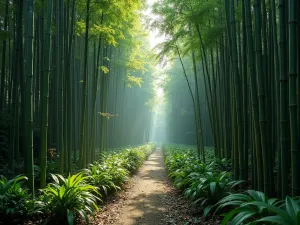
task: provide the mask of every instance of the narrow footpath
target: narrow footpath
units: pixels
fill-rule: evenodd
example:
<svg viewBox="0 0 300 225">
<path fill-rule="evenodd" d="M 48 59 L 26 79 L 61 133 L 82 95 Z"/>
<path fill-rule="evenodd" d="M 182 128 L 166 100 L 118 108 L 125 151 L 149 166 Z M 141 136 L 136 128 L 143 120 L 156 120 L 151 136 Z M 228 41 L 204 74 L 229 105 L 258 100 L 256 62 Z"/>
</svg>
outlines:
<svg viewBox="0 0 300 225">
<path fill-rule="evenodd" d="M 134 181 L 135 184 L 132 188 L 126 202 L 123 206 L 121 214 L 119 219 L 114 225 L 126 225 L 145 224 L 149 225 L 156 224 L 163 224 L 162 221 L 164 213 L 166 213 L 167 209 L 163 201 L 166 196 L 166 175 L 164 167 L 162 151 L 160 150 L 156 150 L 143 165 L 140 169 L 139 173 Z"/>
<path fill-rule="evenodd" d="M 164 166 L 162 150 L 157 149 L 142 166 L 137 174 L 130 180 L 130 184 L 126 191 L 122 192 L 118 195 L 118 198 L 109 203 L 104 207 L 102 212 L 99 212 L 96 216 L 96 221 L 91 220 L 92 224 L 96 225 L 106 225 L 110 224 L 115 225 L 177 225 L 204 224 L 213 224 L 209 222 L 207 223 L 195 218 L 190 214 L 191 210 L 188 206 L 187 202 L 181 197 L 168 181 L 166 172 Z"/>
</svg>

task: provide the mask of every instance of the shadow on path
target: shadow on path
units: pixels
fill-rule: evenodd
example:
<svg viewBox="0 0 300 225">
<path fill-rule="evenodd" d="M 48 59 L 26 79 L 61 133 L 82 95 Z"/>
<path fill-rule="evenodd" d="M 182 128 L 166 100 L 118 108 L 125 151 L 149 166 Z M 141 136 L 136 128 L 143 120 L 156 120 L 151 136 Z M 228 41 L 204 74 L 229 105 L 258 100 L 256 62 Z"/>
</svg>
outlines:
<svg viewBox="0 0 300 225">
<path fill-rule="evenodd" d="M 144 163 L 139 172 L 134 180 L 134 185 L 130 191 L 129 197 L 126 200 L 121 210 L 120 215 L 118 222 L 114 223 L 116 225 L 154 225 L 165 224 L 162 222 L 163 214 L 167 211 L 166 207 L 163 203 L 164 198 L 167 196 L 167 190 L 165 180 L 166 182 L 166 173 L 164 167 L 162 151 L 158 149 L 150 156 L 148 160 Z"/>
</svg>

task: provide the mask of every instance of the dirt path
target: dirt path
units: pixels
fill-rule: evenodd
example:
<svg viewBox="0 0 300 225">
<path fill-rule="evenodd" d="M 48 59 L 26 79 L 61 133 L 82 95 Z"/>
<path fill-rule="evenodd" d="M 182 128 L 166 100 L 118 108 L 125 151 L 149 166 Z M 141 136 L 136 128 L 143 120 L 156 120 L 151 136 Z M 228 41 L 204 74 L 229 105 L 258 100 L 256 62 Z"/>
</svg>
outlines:
<svg viewBox="0 0 300 225">
<path fill-rule="evenodd" d="M 212 220 L 206 221 L 202 218 L 191 214 L 192 210 L 188 206 L 187 201 L 183 199 L 181 195 L 173 188 L 167 176 L 164 166 L 162 150 L 158 149 L 150 156 L 148 160 L 144 162 L 137 175 L 132 178 L 126 190 L 118 194 L 116 199 L 112 200 L 103 207 L 101 212 L 96 215 L 95 214 L 96 220 L 90 222 L 94 225 L 192 225 L 196 224 L 207 225 L 213 225 L 220 224 L 220 222 Z"/>
<path fill-rule="evenodd" d="M 122 207 L 120 214 L 119 220 L 113 224 L 118 225 L 153 225 L 164 224 L 162 221 L 163 215 L 167 210 L 166 205 L 162 203 L 166 195 L 166 174 L 164 169 L 163 156 L 161 150 L 156 150 L 143 165 L 140 169 L 139 172 L 133 181 L 134 185 L 130 191 L 125 203 Z"/>
</svg>

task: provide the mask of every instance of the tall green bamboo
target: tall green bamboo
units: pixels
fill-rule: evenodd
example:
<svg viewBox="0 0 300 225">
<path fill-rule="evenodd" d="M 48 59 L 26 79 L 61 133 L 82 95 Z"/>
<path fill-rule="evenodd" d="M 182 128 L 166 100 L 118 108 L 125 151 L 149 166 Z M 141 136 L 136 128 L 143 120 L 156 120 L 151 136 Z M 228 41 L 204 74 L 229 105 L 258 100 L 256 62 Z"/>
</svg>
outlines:
<svg viewBox="0 0 300 225">
<path fill-rule="evenodd" d="M 202 154 L 202 158 L 203 162 L 205 162 L 205 158 L 204 147 L 202 130 L 201 115 L 200 105 L 199 94 L 199 90 L 198 79 L 196 61 L 195 52 L 196 51 L 192 50 L 192 57 L 193 69 L 195 84 L 195 93 L 194 91 L 195 98 L 195 106 L 196 112 L 195 110 L 196 118 L 196 135 L 197 143 L 198 157 L 200 160 L 200 153 Z M 191 26 L 191 25 L 189 25 L 190 35 L 191 39 L 193 35 L 192 33 Z"/>
<path fill-rule="evenodd" d="M 288 97 L 288 77 L 286 72 L 287 70 L 287 61 L 286 57 L 287 53 L 286 36 L 286 7 L 285 0 L 280 0 L 279 3 L 279 47 L 280 55 L 279 59 L 280 63 L 279 65 L 280 69 L 280 144 L 281 166 L 281 197 L 284 198 L 288 193 L 288 168 L 289 142 L 288 138 L 289 126 Z"/>
<path fill-rule="evenodd" d="M 269 194 L 270 192 L 270 188 L 269 184 L 270 172 L 269 173 L 270 166 L 268 158 L 267 141 L 267 122 L 265 108 L 266 104 L 265 99 L 265 81 L 263 69 L 262 44 L 262 38 L 261 31 L 262 33 L 261 20 L 261 0 L 254 0 L 255 26 L 255 32 L 256 54 L 256 61 L 258 88 L 259 112 L 260 135 L 263 160 L 264 193 Z"/>
<path fill-rule="evenodd" d="M 34 7 L 33 0 L 25 0 L 24 3 L 24 45 L 26 46 L 24 54 L 24 72 L 26 75 L 26 109 L 25 113 L 26 133 L 26 174 L 28 178 L 28 186 L 34 196 L 34 172 L 33 149 L 33 106 L 32 91 L 33 85 L 32 87 L 33 73 L 33 55 L 34 21 Z"/>
<path fill-rule="evenodd" d="M 95 68 L 95 77 L 93 87 L 93 91 L 92 96 L 93 94 L 92 105 L 92 120 L 91 137 L 90 149 L 92 158 L 96 157 L 95 156 L 95 143 L 94 139 L 95 135 L 96 113 L 96 107 L 97 91 L 98 87 L 99 73 L 101 73 L 101 71 L 99 71 L 99 65 L 102 61 L 102 58 L 100 61 L 100 56 L 102 57 L 103 45 L 102 40 L 102 36 L 100 35 L 99 37 L 97 54 L 97 58 L 95 59 L 96 63 Z M 102 12 L 101 20 L 101 24 L 103 23 L 104 15 Z"/>
<path fill-rule="evenodd" d="M 80 153 L 81 161 L 81 167 L 84 167 L 86 164 L 86 133 L 86 129 L 87 117 L 86 119 L 87 111 L 87 98 L 88 78 L 88 50 L 89 44 L 88 46 L 89 39 L 88 41 L 89 36 L 89 32 L 90 12 L 90 0 L 87 0 L 86 11 L 86 19 L 85 24 L 86 22 L 85 34 L 84 55 L 84 65 L 83 80 L 82 101 L 81 118 L 82 116 L 81 122 L 81 126 L 80 145 L 80 149 L 81 155 Z"/>
<path fill-rule="evenodd" d="M 263 174 L 260 172 L 263 171 L 262 155 L 261 136 L 259 121 L 259 117 L 258 100 L 257 98 L 258 94 L 256 80 L 256 74 L 255 59 L 253 43 L 253 37 L 251 15 L 251 9 L 249 1 L 244 1 L 246 24 L 247 39 L 248 59 L 248 64 L 250 75 L 250 83 L 251 95 L 252 107 L 252 111 L 254 130 L 254 136 L 256 160 L 256 164 L 257 172 L 255 177 L 257 178 L 257 188 L 262 191 L 264 186 L 263 181 L 264 181 Z"/>
<path fill-rule="evenodd" d="M 60 173 L 64 173 L 64 159 L 65 155 L 64 148 L 64 141 L 63 136 L 64 138 L 63 127 L 64 122 L 63 111 L 63 70 L 62 66 L 63 62 L 63 44 L 62 37 L 63 35 L 62 30 L 63 12 L 62 3 L 60 0 L 56 0 L 56 4 L 55 5 L 56 9 L 55 20 L 55 47 L 56 45 L 55 54 L 55 62 L 56 76 L 55 80 L 56 84 L 56 101 L 57 101 L 55 105 L 56 109 L 56 117 L 57 121 L 56 132 L 56 145 L 59 152 Z"/>
<path fill-rule="evenodd" d="M 199 126 L 198 119 L 199 113 L 197 116 L 197 108 L 196 103 L 197 105 L 191 86 L 190 81 L 189 81 L 187 73 L 183 62 L 180 50 L 177 44 L 175 47 L 178 55 L 183 72 L 183 74 L 188 86 L 190 95 L 192 99 L 194 112 L 194 118 L 196 126 L 195 125 L 196 130 L 195 135 L 196 133 L 197 135 L 199 131 L 197 130 L 201 128 L 197 127 Z M 198 156 L 200 159 L 200 155 L 201 149 L 198 149 L 201 145 L 199 143 L 199 137 L 198 135 L 196 136 L 197 148 Z M 204 162 L 205 160 L 205 154 L 203 154 L 204 152 L 201 153 L 204 155 L 202 155 Z M 195 66 L 194 69 L 195 71 Z M 198 103 L 199 105 L 199 102 Z M 203 146 L 203 143 L 202 144 Z"/>
<path fill-rule="evenodd" d="M 300 195 L 300 165 L 298 161 L 300 157 L 300 151 L 298 142 L 297 137 L 298 139 L 297 114 L 297 55 L 297 50 L 296 45 L 297 47 L 296 30 L 297 26 L 296 13 L 296 0 L 289 0 L 289 31 L 289 103 L 290 125 L 290 136 L 291 150 L 292 182 L 292 192 L 293 196 Z"/>
<path fill-rule="evenodd" d="M 44 57 L 45 55 L 44 61 L 43 76 L 44 76 L 42 80 L 43 99 L 42 100 L 43 102 L 42 107 L 43 105 L 42 114 L 42 122 L 41 143 L 41 164 L 40 169 L 41 167 L 40 180 L 40 187 L 43 188 L 46 186 L 46 177 L 47 161 L 48 139 L 48 127 L 49 105 L 49 85 L 50 71 L 51 41 L 51 34 L 52 12 L 52 0 L 48 0 L 47 13 L 47 17 L 45 29 L 45 41 L 43 49 L 44 49 Z"/>
<path fill-rule="evenodd" d="M 239 160 L 239 164 L 234 167 L 240 169 L 239 174 L 240 179 L 245 179 L 245 177 L 241 177 L 245 175 L 245 168 L 244 155 L 242 150 L 243 148 L 243 135 L 242 106 L 242 101 L 241 96 L 242 91 L 241 87 L 241 76 L 239 73 L 239 64 L 237 50 L 236 30 L 235 13 L 234 4 L 232 1 L 230 4 L 228 0 L 226 0 L 226 4 L 229 8 L 227 17 L 228 23 L 227 21 L 228 26 L 231 25 L 228 28 L 229 34 L 228 34 L 230 41 L 229 39 L 229 43 L 231 46 L 231 52 L 233 71 L 233 79 L 235 91 L 235 107 L 237 119 L 237 138 L 237 142 L 236 151 L 240 151 L 238 153 Z M 238 177 L 235 178 L 238 179 Z"/>
<path fill-rule="evenodd" d="M 244 3 L 245 0 L 242 0 L 242 62 L 242 70 L 243 78 L 242 76 L 243 84 L 243 114 L 244 124 L 243 128 L 244 140 L 243 152 L 244 158 L 244 171 L 243 169 L 244 174 L 240 176 L 244 180 L 248 180 L 248 173 L 249 167 L 248 169 L 249 151 L 249 113 L 248 111 L 249 107 L 248 94 L 249 90 L 248 85 L 248 79 L 247 58 L 247 38 L 246 27 L 245 8 L 243 7 Z"/>
</svg>

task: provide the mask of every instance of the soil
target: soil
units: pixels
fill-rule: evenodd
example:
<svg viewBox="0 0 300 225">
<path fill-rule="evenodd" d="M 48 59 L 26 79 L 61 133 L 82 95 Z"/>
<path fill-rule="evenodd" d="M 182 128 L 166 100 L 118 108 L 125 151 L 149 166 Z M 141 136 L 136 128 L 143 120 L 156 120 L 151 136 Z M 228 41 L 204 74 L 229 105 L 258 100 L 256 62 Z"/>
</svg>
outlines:
<svg viewBox="0 0 300 225">
<path fill-rule="evenodd" d="M 172 186 L 169 181 L 164 166 L 162 150 L 158 149 L 144 163 L 137 174 L 130 180 L 129 184 L 123 192 L 119 193 L 116 197 L 106 204 L 100 212 L 95 215 L 95 220 L 91 219 L 91 223 L 95 225 L 106 225 L 110 224 L 117 225 L 180 225 L 203 224 L 222 224 L 218 219 L 210 219 L 206 221 L 199 215 L 193 215 L 193 210 L 189 208 L 188 204 Z"/>
</svg>

